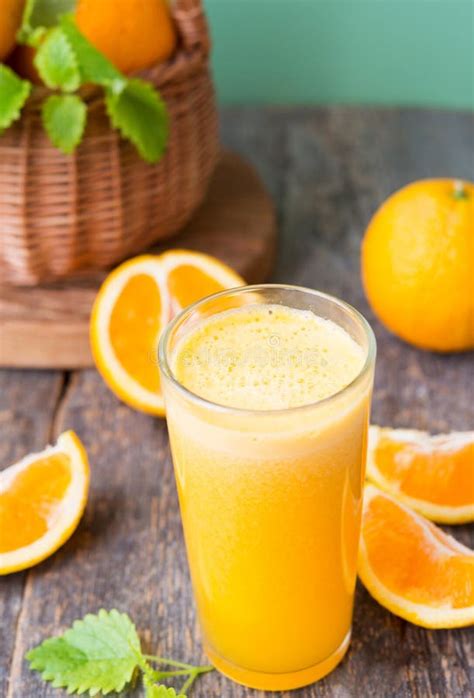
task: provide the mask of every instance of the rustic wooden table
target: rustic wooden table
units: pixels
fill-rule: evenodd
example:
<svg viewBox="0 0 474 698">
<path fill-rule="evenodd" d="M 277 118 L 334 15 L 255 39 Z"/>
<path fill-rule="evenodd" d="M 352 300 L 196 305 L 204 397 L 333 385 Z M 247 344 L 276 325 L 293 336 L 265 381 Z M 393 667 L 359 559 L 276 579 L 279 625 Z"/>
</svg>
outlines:
<svg viewBox="0 0 474 698">
<path fill-rule="evenodd" d="M 27 649 L 87 612 L 114 607 L 130 612 L 148 649 L 191 661 L 202 659 L 187 568 L 165 423 L 128 409 L 113 397 L 94 370 L 72 372 L 0 371 L 0 463 L 5 466 L 30 451 L 40 449 L 67 427 L 76 430 L 88 449 L 92 468 L 92 486 L 86 514 L 76 534 L 56 555 L 38 567 L 0 580 L 0 696 L 7 698 L 42 698 L 62 695 L 29 671 L 23 657 Z M 281 109 L 231 109 L 223 112 L 223 141 L 256 164 L 277 204 L 281 231 L 278 261 L 272 280 L 299 284 L 334 293 L 357 306 L 371 320 L 378 339 L 378 360 L 373 411 L 373 422 L 438 431 L 473 428 L 473 360 L 472 355 L 437 356 L 417 351 L 391 337 L 374 318 L 364 299 L 358 272 L 359 238 L 375 208 L 392 190 L 421 177 L 456 176 L 473 179 L 473 116 L 435 111 L 332 108 L 328 109 Z M 472 695 L 472 630 L 429 632 L 406 623 L 380 608 L 360 586 L 357 593 L 352 647 L 345 661 L 325 680 L 296 694 L 303 697 L 455 697 Z M 192 693 L 197 698 L 255 698 L 264 694 L 243 689 L 215 673 L 202 677 Z M 464 526 L 452 530 L 461 541 L 473 544 L 472 528 Z"/>
</svg>

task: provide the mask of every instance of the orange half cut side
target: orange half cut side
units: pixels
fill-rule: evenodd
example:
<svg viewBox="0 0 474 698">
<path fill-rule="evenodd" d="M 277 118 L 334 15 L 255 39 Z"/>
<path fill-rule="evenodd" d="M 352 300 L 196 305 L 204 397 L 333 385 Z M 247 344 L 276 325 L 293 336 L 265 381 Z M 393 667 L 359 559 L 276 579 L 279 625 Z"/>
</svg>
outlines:
<svg viewBox="0 0 474 698">
<path fill-rule="evenodd" d="M 164 406 L 161 390 L 158 360 L 158 345 L 160 334 L 170 318 L 170 300 L 164 281 L 162 265 L 158 256 L 146 255 L 129 260 L 115 269 L 106 279 L 99 291 L 92 310 L 90 328 L 91 349 L 98 370 L 110 388 L 122 401 L 135 408 L 148 413 L 163 416 Z"/>
<path fill-rule="evenodd" d="M 216 258 L 209 255 L 187 250 L 173 250 L 162 255 L 162 260 L 167 288 L 172 300 L 173 315 L 195 302 L 209 295 L 228 289 L 245 285 L 245 281 L 231 268 Z"/>
<path fill-rule="evenodd" d="M 92 353 L 98 370 L 110 388 L 122 401 L 135 408 L 157 416 L 164 416 L 165 410 L 161 387 L 158 360 L 158 344 L 162 331 L 175 314 L 188 305 L 212 293 L 244 284 L 243 279 L 231 269 L 217 259 L 208 255 L 188 250 L 175 250 L 157 256 L 149 255 L 139 256 L 120 265 L 107 277 L 96 298 L 91 315 L 90 334 Z"/>
</svg>

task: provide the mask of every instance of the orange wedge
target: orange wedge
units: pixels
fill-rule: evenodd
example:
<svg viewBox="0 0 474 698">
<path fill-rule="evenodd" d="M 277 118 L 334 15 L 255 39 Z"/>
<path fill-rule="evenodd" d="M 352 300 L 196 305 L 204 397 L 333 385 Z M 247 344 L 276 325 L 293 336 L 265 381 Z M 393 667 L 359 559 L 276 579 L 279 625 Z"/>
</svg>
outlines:
<svg viewBox="0 0 474 698">
<path fill-rule="evenodd" d="M 98 370 L 112 391 L 125 403 L 144 412 L 160 416 L 164 416 L 164 403 L 161 391 L 158 361 L 158 345 L 161 332 L 172 317 L 185 306 L 212 293 L 246 283 L 235 272 L 215 258 L 200 253 L 183 250 L 176 250 L 157 256 L 146 255 L 134 258 L 117 267 L 107 278 L 100 289 L 92 310 L 90 332 L 92 353 Z"/>
<path fill-rule="evenodd" d="M 362 582 L 372 596 L 388 610 L 412 623 L 428 628 L 449 628 L 466 626 L 474 623 L 474 552 L 459 543 L 432 523 L 369 483 L 365 488 L 361 538 L 359 551 L 358 570 Z"/>
<path fill-rule="evenodd" d="M 166 280 L 167 288 L 171 298 L 173 315 L 193 303 L 207 296 L 220 291 L 244 285 L 245 281 L 233 270 L 229 267 L 210 255 L 184 250 L 173 250 L 161 256 Z"/>
<path fill-rule="evenodd" d="M 455 524 L 474 520 L 474 432 L 457 432 L 432 436 L 423 431 L 383 428 L 371 425 L 369 435 L 367 474 L 368 479 L 426 517 L 436 522 Z"/>
<path fill-rule="evenodd" d="M 71 536 L 78 524 L 86 505 L 89 482 L 89 467 L 86 453 L 79 439 L 71 430 L 60 435 L 55 446 L 49 447 L 40 453 L 32 454 L 0 472 L 0 574 L 4 575 L 33 566 L 51 555 Z"/>
</svg>

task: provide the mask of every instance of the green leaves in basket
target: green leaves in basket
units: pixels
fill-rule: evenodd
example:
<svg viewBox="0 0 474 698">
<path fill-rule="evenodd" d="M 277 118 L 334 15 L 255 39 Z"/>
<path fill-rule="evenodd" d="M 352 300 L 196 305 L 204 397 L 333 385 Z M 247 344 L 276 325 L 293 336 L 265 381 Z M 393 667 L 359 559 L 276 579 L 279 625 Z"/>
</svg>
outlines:
<svg viewBox="0 0 474 698">
<path fill-rule="evenodd" d="M 152 85 L 140 79 L 126 79 L 109 60 L 93 47 L 77 28 L 71 16 L 63 16 L 60 27 L 72 47 L 79 65 L 83 81 L 101 85 L 105 90 L 107 111 L 112 124 L 115 128 L 119 129 L 122 135 L 133 143 L 144 160 L 151 163 L 157 162 L 163 153 L 168 137 L 168 122 L 166 106 Z"/>
<path fill-rule="evenodd" d="M 60 27 L 70 44 L 76 56 L 80 69 L 83 83 L 88 82 L 110 88 L 113 92 L 117 93 L 123 90 L 127 84 L 127 80 L 103 54 L 94 47 L 78 29 L 72 16 L 66 15 L 61 18 Z"/>
<path fill-rule="evenodd" d="M 0 133 L 5 129 L 9 127 L 13 122 L 19 118 L 21 111 L 31 91 L 31 84 L 27 81 L 20 79 L 12 69 L 0 63 Z"/>
<path fill-rule="evenodd" d="M 43 125 L 53 144 L 69 155 L 81 141 L 86 123 L 86 105 L 78 95 L 71 95 L 85 84 L 97 85 L 104 89 L 107 110 L 112 126 L 118 129 L 122 135 L 133 143 L 142 158 L 149 163 L 156 163 L 164 153 L 169 131 L 166 106 L 152 85 L 142 80 L 127 78 L 99 51 L 88 40 L 78 29 L 70 12 L 75 8 L 76 0 L 27 0 L 19 36 L 22 42 L 36 47 L 35 65 L 43 82 L 51 89 L 57 90 L 58 94 L 47 97 L 42 108 Z M 0 129 L 8 126 L 18 117 L 31 89 L 31 83 L 21 80 L 11 71 L 0 74 Z"/>
<path fill-rule="evenodd" d="M 49 28 L 56 26 L 61 16 L 74 10 L 76 6 L 77 0 L 27 0 L 23 14 L 22 23 L 18 36 L 20 43 L 26 43 L 32 46 L 38 46 L 47 30 Z"/>
<path fill-rule="evenodd" d="M 31 669 L 39 671 L 44 681 L 51 681 L 54 688 L 65 688 L 68 693 L 82 694 L 88 692 L 90 696 L 103 695 L 121 691 L 134 681 L 138 672 L 142 673 L 146 698 L 186 698 L 187 691 L 199 676 L 212 670 L 213 666 L 194 666 L 177 661 L 143 654 L 136 628 L 129 616 L 116 610 L 106 611 L 102 608 L 97 615 L 88 614 L 81 620 L 77 620 L 62 636 L 49 638 L 26 654 Z M 159 683 L 163 680 L 186 678 L 179 695 L 174 689 Z M 171 670 L 154 670 L 150 662 L 168 666 Z"/>
<path fill-rule="evenodd" d="M 119 129 L 122 135 L 133 143 L 144 160 L 151 163 L 156 162 L 163 153 L 168 137 L 168 121 L 166 108 L 164 103 L 150 84 L 138 79 L 133 79 L 128 81 L 122 92 L 115 94 L 110 90 L 106 90 L 106 101 L 107 111 L 114 127 Z"/>
<path fill-rule="evenodd" d="M 87 116 L 87 107 L 78 95 L 50 95 L 43 104 L 42 109 L 43 124 L 53 144 L 67 154 L 72 153 L 81 140 L 85 127 Z"/>
<path fill-rule="evenodd" d="M 55 28 L 48 33 L 45 39 L 38 48 L 34 61 L 36 67 L 44 83 L 52 89 L 59 88 L 66 92 L 73 92 L 77 90 L 81 83 L 81 75 L 76 54 L 68 38 L 60 28 Z"/>
</svg>

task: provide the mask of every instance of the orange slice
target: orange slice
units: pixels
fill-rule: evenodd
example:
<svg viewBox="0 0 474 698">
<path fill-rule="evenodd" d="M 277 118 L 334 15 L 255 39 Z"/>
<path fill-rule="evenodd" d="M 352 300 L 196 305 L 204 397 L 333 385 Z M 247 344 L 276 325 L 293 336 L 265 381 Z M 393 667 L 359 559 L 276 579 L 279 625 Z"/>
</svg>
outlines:
<svg viewBox="0 0 474 698">
<path fill-rule="evenodd" d="M 56 446 L 49 447 L 40 453 L 32 454 L 0 472 L 0 574 L 6 574 L 28 568 L 50 556 L 72 535 L 78 524 L 86 505 L 89 482 L 89 467 L 86 453 L 80 441 L 73 431 L 67 431 L 59 437 Z"/>
<path fill-rule="evenodd" d="M 158 360 L 158 345 L 161 332 L 172 317 L 185 306 L 214 292 L 244 284 L 244 280 L 228 267 L 213 257 L 192 251 L 176 250 L 157 256 L 146 255 L 134 258 L 117 267 L 107 278 L 99 291 L 92 311 L 90 328 L 91 348 L 97 368 L 112 391 L 123 401 L 134 408 L 159 416 L 164 416 L 164 403 L 161 390 Z"/>
<path fill-rule="evenodd" d="M 158 362 L 158 344 L 161 331 L 170 319 L 170 299 L 165 286 L 162 266 L 158 256 L 145 255 L 134 258 L 117 267 L 107 278 L 100 289 L 92 310 L 90 330 L 92 352 L 97 368 L 112 391 L 123 401 L 133 407 L 152 414 L 164 415 L 164 406 L 160 386 Z"/>
<path fill-rule="evenodd" d="M 432 436 L 423 431 L 383 428 L 371 425 L 369 435 L 367 477 L 374 483 L 426 517 L 436 522 L 455 524 L 474 520 L 474 432 L 457 432 Z"/>
<path fill-rule="evenodd" d="M 383 606 L 395 614 L 415 624 L 430 628 L 449 628 L 466 626 L 474 623 L 474 552 L 459 543 L 432 523 L 369 483 L 365 488 L 361 538 L 358 563 L 359 576 L 370 594 Z"/>
<path fill-rule="evenodd" d="M 195 302 L 209 295 L 223 290 L 245 285 L 245 281 L 233 270 L 229 267 L 210 255 L 184 250 L 173 250 L 161 256 L 165 274 L 168 291 L 172 300 L 172 313 L 176 313 Z"/>
</svg>

